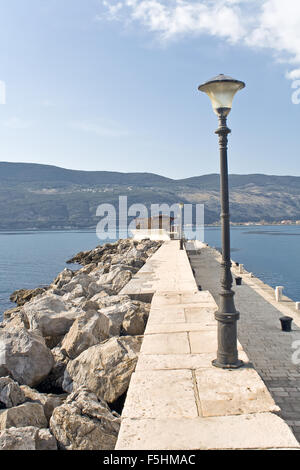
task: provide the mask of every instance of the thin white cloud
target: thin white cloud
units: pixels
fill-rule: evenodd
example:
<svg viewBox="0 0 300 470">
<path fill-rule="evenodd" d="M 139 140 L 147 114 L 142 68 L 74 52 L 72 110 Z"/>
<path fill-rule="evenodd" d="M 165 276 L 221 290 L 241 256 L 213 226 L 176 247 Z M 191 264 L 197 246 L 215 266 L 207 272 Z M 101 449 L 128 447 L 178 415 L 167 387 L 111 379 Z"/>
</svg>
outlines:
<svg viewBox="0 0 300 470">
<path fill-rule="evenodd" d="M 12 117 L 3 122 L 3 124 L 4 126 L 10 129 L 20 130 L 24 130 L 30 128 L 32 125 L 32 123 L 28 121 L 26 121 L 20 118 L 16 117 Z"/>
<path fill-rule="evenodd" d="M 122 128 L 114 122 L 109 121 L 101 122 L 79 121 L 75 121 L 70 123 L 70 127 L 79 131 L 91 133 L 104 137 L 125 137 L 129 135 L 128 131 Z"/>
<path fill-rule="evenodd" d="M 41 106 L 47 108 L 51 108 L 55 107 L 55 104 L 50 100 L 46 99 L 41 102 Z"/>
<path fill-rule="evenodd" d="M 300 55 L 300 0 L 294 0 L 144 0 L 104 0 L 103 5 L 109 18 L 125 22 L 136 22 L 150 32 L 157 34 L 161 41 L 166 41 L 188 35 L 199 35 L 204 34 L 222 38 L 233 44 L 241 43 L 252 48 L 270 48 L 277 60 L 285 61 L 295 68 L 287 72 L 286 77 L 292 79 L 299 77 Z"/>
</svg>

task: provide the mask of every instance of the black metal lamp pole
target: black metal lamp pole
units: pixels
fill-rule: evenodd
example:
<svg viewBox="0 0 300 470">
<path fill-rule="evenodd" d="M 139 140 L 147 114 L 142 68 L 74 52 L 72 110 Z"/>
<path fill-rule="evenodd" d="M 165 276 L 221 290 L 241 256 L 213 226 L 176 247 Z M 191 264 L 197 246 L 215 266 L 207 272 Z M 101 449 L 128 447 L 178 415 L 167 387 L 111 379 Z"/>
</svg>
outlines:
<svg viewBox="0 0 300 470">
<path fill-rule="evenodd" d="M 232 289 L 231 258 L 230 253 L 230 224 L 229 201 L 228 171 L 227 154 L 228 135 L 231 131 L 227 126 L 227 117 L 231 109 L 231 105 L 234 94 L 246 85 L 244 83 L 222 75 L 220 75 L 200 86 L 199 90 L 207 93 L 212 101 L 214 109 L 219 119 L 219 126 L 215 133 L 219 136 L 220 158 L 220 184 L 221 212 L 222 266 L 220 301 L 218 310 L 215 314 L 215 317 L 218 322 L 218 346 L 217 357 L 212 363 L 214 366 L 225 369 L 242 367 L 243 363 L 238 357 L 237 344 L 237 322 L 239 318 L 239 312 L 236 311 L 234 303 L 234 293 Z"/>
<path fill-rule="evenodd" d="M 182 250 L 184 249 L 183 234 L 183 207 L 184 207 L 183 203 L 181 203 L 179 204 L 180 212 L 180 250 Z"/>
</svg>

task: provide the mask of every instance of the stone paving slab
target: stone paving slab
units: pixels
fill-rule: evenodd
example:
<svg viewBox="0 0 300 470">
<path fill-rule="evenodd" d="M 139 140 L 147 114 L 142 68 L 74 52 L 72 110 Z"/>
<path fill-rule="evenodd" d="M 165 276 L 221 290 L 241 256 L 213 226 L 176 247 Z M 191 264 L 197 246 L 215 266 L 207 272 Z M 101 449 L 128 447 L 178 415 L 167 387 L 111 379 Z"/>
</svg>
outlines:
<svg viewBox="0 0 300 470">
<path fill-rule="evenodd" d="M 187 354 L 191 353 L 189 344 L 188 333 L 186 332 L 182 332 L 180 333 L 175 333 L 169 334 L 167 333 L 151 335 L 145 335 L 142 345 L 141 350 L 141 354 L 154 354 L 152 353 L 161 354 Z"/>
<path fill-rule="evenodd" d="M 283 302 L 276 302 L 274 290 L 259 279 L 251 276 L 245 269 L 241 275 L 234 265 L 232 271 L 234 275 L 242 277 L 243 285 L 234 287 L 236 308 L 240 311 L 240 319 L 238 323 L 238 337 L 251 362 L 263 380 L 277 405 L 281 408 L 280 415 L 293 430 L 298 440 L 300 440 L 300 366 L 292 362 L 292 356 L 295 351 L 292 347 L 295 341 L 300 341 L 300 312 L 295 310 L 295 303 L 283 296 Z M 221 256 L 217 251 L 209 247 L 203 247 L 200 256 L 190 256 L 192 266 L 195 271 L 197 282 L 210 291 L 218 304 L 221 272 L 220 267 Z M 279 319 L 283 315 L 291 316 L 294 320 L 293 332 L 287 333 L 281 331 Z"/>
<path fill-rule="evenodd" d="M 203 331 L 204 327 L 216 329 L 216 325 L 204 321 L 199 323 L 185 323 L 181 322 L 173 323 L 164 323 L 160 324 L 155 322 L 154 324 L 150 323 L 145 332 L 145 335 L 149 334 L 170 333 L 182 332 L 199 331 Z"/>
<path fill-rule="evenodd" d="M 122 418 L 133 418 L 137 419 L 142 418 L 196 418 L 198 414 L 197 408 L 194 397 L 194 390 L 192 376 L 192 372 L 188 370 L 149 370 L 147 371 L 139 371 L 133 374 L 131 378 L 130 386 L 124 408 L 122 414 Z"/>
<path fill-rule="evenodd" d="M 239 343 L 239 355 L 247 364 L 246 372 L 222 370 L 213 367 L 211 361 L 215 358 L 217 349 L 217 325 L 213 315 L 218 306 L 210 292 L 198 290 L 186 252 L 179 249 L 179 243 L 175 241 L 165 243 L 154 255 L 152 279 L 153 294 L 149 318 L 135 373 L 132 376 L 122 416 L 121 428 L 116 449 L 194 449 L 275 448 L 298 447 L 297 442 L 289 428 L 282 419 L 268 411 L 276 409 L 275 405 L 263 382 L 251 365 L 245 352 Z M 139 288 L 139 295 L 143 295 L 143 283 L 140 275 L 139 282 L 132 284 L 131 295 L 135 295 L 133 287 Z M 144 288 L 150 293 L 148 280 Z M 211 414 L 217 414 L 221 416 L 204 417 Z"/>
<path fill-rule="evenodd" d="M 212 362 L 216 357 L 216 352 L 214 352 L 199 354 L 172 354 L 167 355 L 151 354 L 147 355 L 141 354 L 139 358 L 136 370 L 156 370 L 169 369 L 173 370 L 180 369 L 185 369 L 194 370 L 202 368 L 210 368 Z M 240 351 L 239 355 L 241 360 L 248 364 L 249 360 L 244 351 Z"/>
<path fill-rule="evenodd" d="M 190 343 L 191 353 L 195 354 L 199 353 L 199 354 L 207 352 L 207 353 L 212 352 L 217 352 L 217 328 L 212 326 L 207 326 L 206 328 L 202 328 L 202 330 L 197 331 L 189 332 L 189 339 Z M 238 350 L 242 350 L 242 345 L 238 342 Z"/>
<path fill-rule="evenodd" d="M 233 370 L 226 374 L 220 369 L 215 370 L 209 369 L 201 369 L 195 371 L 196 379 L 203 417 L 247 414 L 247 413 L 279 411 L 279 407 L 275 405 L 274 401 L 267 389 L 255 370 L 251 367 L 245 367 L 237 370 Z M 220 383 L 222 383 L 222 388 L 219 387 Z"/>
<path fill-rule="evenodd" d="M 116 447 L 117 450 L 147 450 L 151 449 L 164 450 L 201 450 L 260 449 L 300 449 L 297 441 L 284 421 L 272 413 L 258 413 L 245 415 L 205 418 L 196 418 L 192 419 L 184 418 L 176 419 L 172 418 L 158 419 L 123 419 Z"/>
</svg>

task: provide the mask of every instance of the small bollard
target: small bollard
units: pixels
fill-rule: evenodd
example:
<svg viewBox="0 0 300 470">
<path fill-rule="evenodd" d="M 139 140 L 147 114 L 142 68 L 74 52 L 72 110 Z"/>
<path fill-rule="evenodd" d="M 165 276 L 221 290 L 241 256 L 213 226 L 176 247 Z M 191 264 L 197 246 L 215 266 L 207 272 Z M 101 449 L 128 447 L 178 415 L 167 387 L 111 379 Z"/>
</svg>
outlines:
<svg viewBox="0 0 300 470">
<path fill-rule="evenodd" d="M 237 287 L 238 286 L 242 285 L 242 278 L 241 277 L 237 277 L 235 278 L 236 282 Z"/>
<path fill-rule="evenodd" d="M 291 326 L 292 322 L 293 319 L 290 317 L 288 316 L 284 316 L 280 318 L 281 326 L 282 331 L 289 332 L 292 330 Z"/>
<path fill-rule="evenodd" d="M 202 289 L 201 285 L 198 285 L 198 291 L 202 291 Z"/>
<path fill-rule="evenodd" d="M 277 286 L 275 289 L 275 298 L 277 302 L 280 302 L 282 298 L 282 292 L 284 288 L 283 286 Z"/>
<path fill-rule="evenodd" d="M 239 273 L 242 274 L 243 273 L 243 269 L 244 265 L 243 264 L 239 264 Z"/>
<path fill-rule="evenodd" d="M 184 248 L 184 244 L 183 239 L 180 239 L 180 250 L 183 250 Z"/>
<path fill-rule="evenodd" d="M 300 310 L 300 302 L 296 302 L 295 304 L 296 310 Z"/>
<path fill-rule="evenodd" d="M 239 267 L 239 263 L 237 262 L 235 263 L 236 267 Z"/>
</svg>

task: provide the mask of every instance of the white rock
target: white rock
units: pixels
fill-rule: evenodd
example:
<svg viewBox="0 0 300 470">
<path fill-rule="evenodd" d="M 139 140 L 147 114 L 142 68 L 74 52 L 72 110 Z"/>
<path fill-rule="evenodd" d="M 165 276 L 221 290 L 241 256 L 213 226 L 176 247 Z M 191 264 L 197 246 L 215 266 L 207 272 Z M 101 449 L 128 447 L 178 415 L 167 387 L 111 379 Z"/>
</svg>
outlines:
<svg viewBox="0 0 300 470">
<path fill-rule="evenodd" d="M 21 387 L 22 392 L 25 396 L 26 402 L 38 403 L 43 406 L 45 416 L 48 423 L 50 419 L 55 408 L 62 405 L 66 398 L 66 395 L 60 395 L 41 393 L 23 384 Z"/>
<path fill-rule="evenodd" d="M 29 322 L 30 328 L 33 330 L 38 329 L 44 337 L 51 336 L 57 336 L 66 334 L 74 321 L 80 314 L 81 310 L 72 306 L 73 305 L 65 301 L 60 296 L 50 293 L 46 293 L 45 295 L 24 305 L 24 310 Z"/>
<path fill-rule="evenodd" d="M 39 335 L 25 329 L 0 329 L 0 377 L 10 376 L 20 384 L 25 384 L 30 386 L 34 386 L 40 383 L 49 373 L 53 365 L 53 358 L 50 350 L 46 347 L 44 339 Z"/>
<path fill-rule="evenodd" d="M 18 384 L 9 377 L 0 377 L 0 404 L 3 404 L 6 408 L 10 408 L 16 406 L 25 402 L 25 396 L 22 390 Z"/>
<path fill-rule="evenodd" d="M 132 272 L 129 270 L 123 270 L 119 272 L 112 282 L 112 286 L 115 292 L 120 292 L 123 287 L 132 279 Z"/>
<path fill-rule="evenodd" d="M 47 421 L 44 412 L 43 406 L 37 403 L 24 403 L 24 404 L 14 407 L 3 410 L 0 411 L 0 430 L 7 429 L 13 427 L 23 427 L 32 426 L 40 428 L 47 428 Z"/>
<path fill-rule="evenodd" d="M 150 304 L 145 303 L 137 301 L 131 301 L 130 307 L 126 313 L 122 324 L 122 328 L 125 335 L 143 335 L 144 333 L 147 322 L 149 315 L 150 308 Z"/>
<path fill-rule="evenodd" d="M 53 288 L 57 288 L 59 289 L 63 287 L 66 283 L 70 282 L 74 275 L 74 273 L 72 270 L 65 268 L 56 278 L 53 282 L 50 287 Z"/>
<path fill-rule="evenodd" d="M 90 283 L 94 281 L 95 279 L 92 275 L 81 273 L 76 275 L 75 275 L 70 282 L 64 285 L 62 290 L 65 292 L 72 292 L 79 284 L 83 289 L 87 289 Z"/>
<path fill-rule="evenodd" d="M 50 428 L 58 442 L 59 448 L 70 450 L 113 450 L 115 446 L 120 426 L 120 419 L 118 414 L 111 411 L 105 402 L 98 399 L 96 395 L 83 388 L 77 392 L 70 395 L 63 405 L 55 409 L 50 421 Z"/>
<path fill-rule="evenodd" d="M 69 362 L 64 376 L 63 389 L 68 392 L 75 391 L 83 384 L 99 398 L 103 399 L 109 403 L 112 403 L 128 389 L 131 375 L 135 369 L 142 340 L 142 336 L 125 336 L 123 337 L 114 337 L 98 345 L 92 347 L 86 350 L 75 359 Z"/>
<path fill-rule="evenodd" d="M 13 451 L 18 450 L 57 450 L 57 446 L 56 441 L 54 437 L 48 429 L 40 429 L 36 427 L 23 427 L 19 428 L 11 428 L 0 432 L 0 450 L 9 450 Z"/>
<path fill-rule="evenodd" d="M 107 337 L 102 334 L 101 327 L 101 320 L 99 314 L 94 311 L 88 311 L 76 319 L 68 333 L 64 338 L 61 348 L 62 352 L 66 354 L 69 358 L 74 359 L 85 350 L 94 345 L 98 344 Z"/>
</svg>

